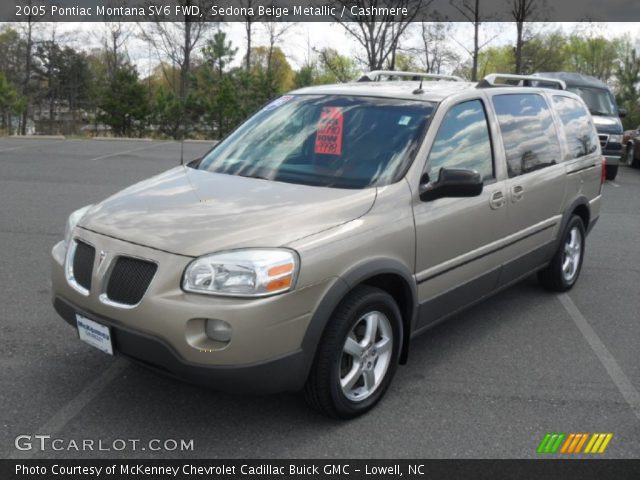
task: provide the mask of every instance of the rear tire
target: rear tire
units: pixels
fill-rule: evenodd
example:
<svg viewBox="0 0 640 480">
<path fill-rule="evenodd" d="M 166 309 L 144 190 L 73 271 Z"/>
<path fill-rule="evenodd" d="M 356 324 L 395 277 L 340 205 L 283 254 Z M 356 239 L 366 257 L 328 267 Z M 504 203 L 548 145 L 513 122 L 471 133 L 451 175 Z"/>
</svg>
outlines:
<svg viewBox="0 0 640 480">
<path fill-rule="evenodd" d="M 606 179 L 609 180 L 613 180 L 616 178 L 618 171 L 618 165 L 606 165 Z"/>
<path fill-rule="evenodd" d="M 557 251 L 550 263 L 546 268 L 538 272 L 538 279 L 541 285 L 545 288 L 552 291 L 563 292 L 571 289 L 575 284 L 579 276 L 584 256 L 585 238 L 585 227 L 581 218 L 573 214 L 563 233 L 561 241 Z"/>
<path fill-rule="evenodd" d="M 363 285 L 356 288 L 342 301 L 333 314 L 327 326 L 317 350 L 316 357 L 304 390 L 305 398 L 309 405 L 324 415 L 335 418 L 350 419 L 363 414 L 375 406 L 385 393 L 392 380 L 398 364 L 402 334 L 402 323 L 400 310 L 392 297 L 384 291 L 370 286 Z"/>
</svg>

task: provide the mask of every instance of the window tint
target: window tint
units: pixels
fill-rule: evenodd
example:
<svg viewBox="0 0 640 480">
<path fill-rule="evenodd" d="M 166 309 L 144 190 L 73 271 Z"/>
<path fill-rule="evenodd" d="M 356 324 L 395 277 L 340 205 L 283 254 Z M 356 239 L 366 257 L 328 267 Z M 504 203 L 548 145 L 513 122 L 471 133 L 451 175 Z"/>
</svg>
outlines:
<svg viewBox="0 0 640 480">
<path fill-rule="evenodd" d="M 562 123 L 569 150 L 566 159 L 572 159 L 581 157 L 587 155 L 596 151 L 599 140 L 590 116 L 583 105 L 575 99 L 557 95 L 553 97 L 555 108 L 559 115 Z"/>
<path fill-rule="evenodd" d="M 285 95 L 267 105 L 208 153 L 198 168 L 217 173 L 260 178 L 291 183 L 340 188 L 361 188 L 392 183 L 399 180 L 412 160 L 433 109 L 433 104 L 427 102 L 360 97 L 316 95 Z"/>
<path fill-rule="evenodd" d="M 498 118 L 505 150 L 509 177 L 512 177 L 552 165 L 560 161 L 560 148 L 557 134 L 550 111 L 543 97 L 537 94 L 506 94 L 493 96 L 493 102 Z"/>
<path fill-rule="evenodd" d="M 486 179 L 493 177 L 493 167 L 491 143 L 484 107 L 481 101 L 473 100 L 456 105 L 446 114 L 440 126 L 429 156 L 429 168 L 428 173 L 431 180 L 435 181 L 438 177 L 441 168 L 460 168 L 477 170 Z"/>
<path fill-rule="evenodd" d="M 601 88 L 579 87 L 573 87 L 569 86 L 567 90 L 580 96 L 589 108 L 591 114 L 605 116 L 617 116 L 617 110 L 613 96 L 609 91 Z"/>
</svg>

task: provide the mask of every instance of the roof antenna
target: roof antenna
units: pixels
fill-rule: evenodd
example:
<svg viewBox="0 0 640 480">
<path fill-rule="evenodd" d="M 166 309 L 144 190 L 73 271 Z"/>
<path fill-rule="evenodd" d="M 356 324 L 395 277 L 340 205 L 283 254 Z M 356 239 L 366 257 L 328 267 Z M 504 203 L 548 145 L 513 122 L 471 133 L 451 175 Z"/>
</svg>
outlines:
<svg viewBox="0 0 640 480">
<path fill-rule="evenodd" d="M 420 83 L 418 88 L 413 91 L 412 94 L 420 94 L 424 93 L 423 88 L 422 90 L 422 85 L 424 77 L 421 77 L 420 79 Z"/>
</svg>

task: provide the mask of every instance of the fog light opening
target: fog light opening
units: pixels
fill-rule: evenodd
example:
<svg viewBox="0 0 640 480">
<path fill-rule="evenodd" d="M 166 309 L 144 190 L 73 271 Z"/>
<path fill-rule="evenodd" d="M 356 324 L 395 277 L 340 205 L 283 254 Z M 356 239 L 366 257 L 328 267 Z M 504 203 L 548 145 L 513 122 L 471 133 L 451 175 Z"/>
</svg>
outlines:
<svg viewBox="0 0 640 480">
<path fill-rule="evenodd" d="M 229 343 L 231 339 L 232 333 L 232 328 L 230 324 L 222 320 L 214 319 L 207 319 L 205 323 L 205 332 L 208 338 L 212 340 L 217 341 L 223 343 Z"/>
</svg>

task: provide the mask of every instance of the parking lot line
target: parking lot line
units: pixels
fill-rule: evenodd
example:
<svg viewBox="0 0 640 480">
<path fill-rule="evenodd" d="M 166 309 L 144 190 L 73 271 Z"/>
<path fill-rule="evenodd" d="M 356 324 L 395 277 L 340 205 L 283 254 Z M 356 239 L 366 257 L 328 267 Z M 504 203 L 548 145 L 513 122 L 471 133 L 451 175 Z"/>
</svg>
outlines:
<svg viewBox="0 0 640 480">
<path fill-rule="evenodd" d="M 568 294 L 564 293 L 558 295 L 558 298 L 594 352 L 617 387 L 637 418 L 640 420 L 640 395 L 613 356 L 582 314 Z"/>
<path fill-rule="evenodd" d="M 610 180 L 607 180 L 607 183 L 617 188 L 621 187 L 620 186 L 620 185 Z"/>
<path fill-rule="evenodd" d="M 145 145 L 145 146 L 129 150 L 118 152 L 113 153 L 100 156 L 88 159 L 90 161 L 94 161 L 106 159 L 126 154 L 153 148 L 164 145 L 168 142 L 161 142 L 156 144 L 150 145 Z"/>
<path fill-rule="evenodd" d="M 39 427 L 33 432 L 23 432 L 38 435 L 49 435 L 53 438 L 57 432 L 60 432 L 66 425 L 70 421 L 86 406 L 95 398 L 96 398 L 107 385 L 121 374 L 126 369 L 129 364 L 124 358 L 118 356 L 109 367 L 75 397 L 60 409 L 44 424 Z M 7 455 L 6 459 L 27 459 L 31 458 L 37 454 L 39 450 L 39 442 L 34 442 L 32 450 L 17 450 L 13 451 Z"/>
<path fill-rule="evenodd" d="M 35 143 L 31 143 L 27 145 L 23 145 L 19 146 L 0 149 L 0 153 L 2 152 L 18 150 L 35 147 L 39 147 L 62 143 L 66 142 L 68 140 L 60 140 L 52 142 L 40 143 L 40 142 L 36 140 Z M 29 142 L 33 142 L 35 141 L 29 140 Z"/>
</svg>

